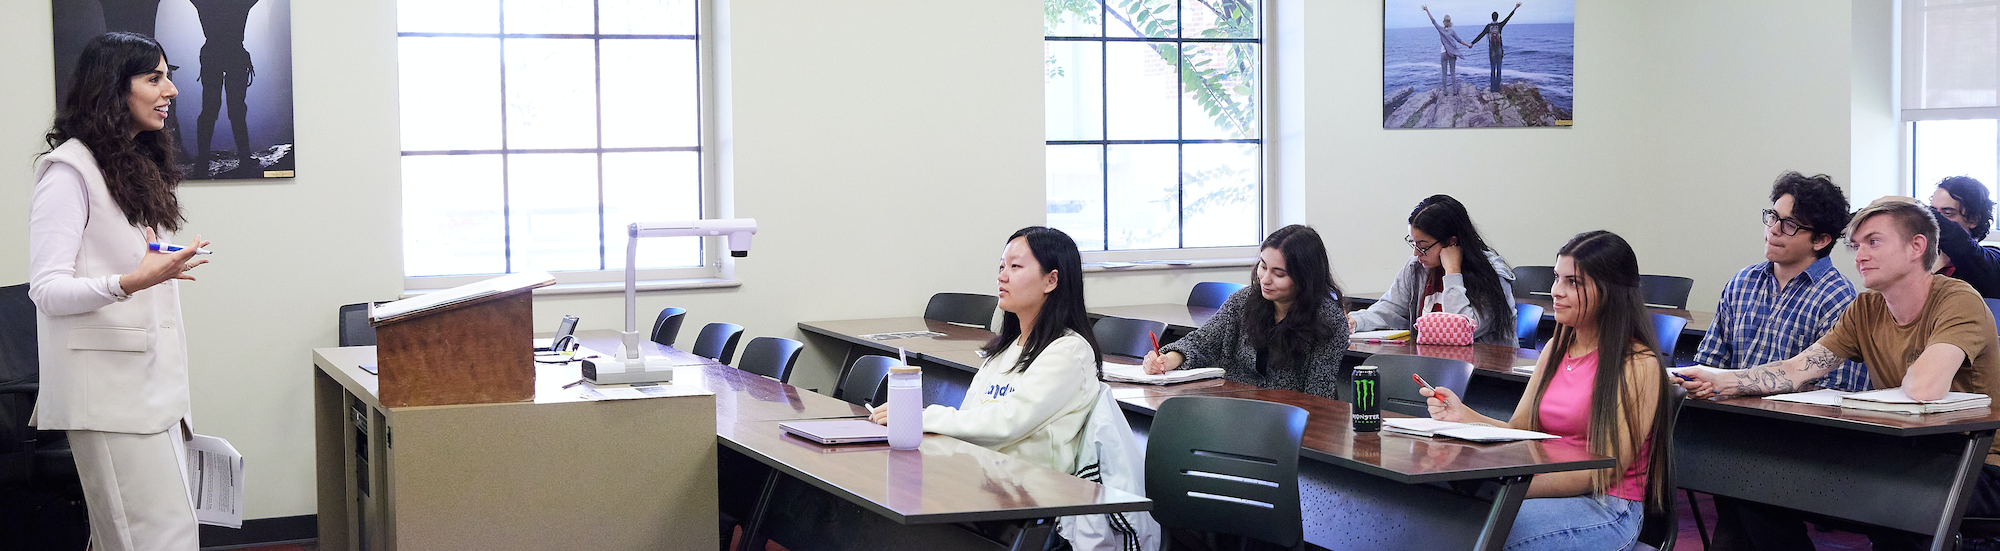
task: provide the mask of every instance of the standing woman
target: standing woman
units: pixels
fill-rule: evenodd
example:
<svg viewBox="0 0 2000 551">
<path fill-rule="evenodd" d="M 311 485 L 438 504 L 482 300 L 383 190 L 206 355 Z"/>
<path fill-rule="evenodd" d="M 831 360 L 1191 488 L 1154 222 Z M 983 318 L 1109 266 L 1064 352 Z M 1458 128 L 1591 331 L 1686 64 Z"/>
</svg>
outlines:
<svg viewBox="0 0 2000 551">
<path fill-rule="evenodd" d="M 1003 249 L 998 281 L 998 306 L 1004 313 L 999 335 L 984 347 L 985 358 L 958 408 L 933 404 L 923 411 L 923 430 L 950 436 L 1066 473 L 1074 472 L 1085 423 L 1098 396 L 1101 355 L 1085 309 L 1081 256 L 1073 240 L 1058 229 L 1036 226 L 1014 232 Z M 887 406 L 874 410 L 870 419 L 887 424 Z"/>
<path fill-rule="evenodd" d="M 33 424 L 44 430 L 67 430 L 85 493 L 94 550 L 195 550 L 198 546 L 196 523 L 184 475 L 190 405 L 184 337 L 176 279 L 194 280 L 185 273 L 207 260 L 190 260 L 204 240 L 175 253 L 150 252 L 148 244 L 181 229 L 184 219 L 175 192 L 182 174 L 173 161 L 174 142 L 164 128 L 171 99 L 177 95 L 162 47 L 146 35 L 120 32 L 98 36 L 85 47 L 46 140 L 51 148 L 37 161 L 29 230 L 31 297 L 37 308 L 42 379 Z"/>
<path fill-rule="evenodd" d="M 1262 244 L 1253 276 L 1257 285 L 1234 292 L 1205 325 L 1181 339 L 1145 355 L 1144 370 L 1156 374 L 1184 367 L 1220 367 L 1227 379 L 1267 388 L 1287 389 L 1338 400 L 1340 362 L 1348 346 L 1349 329 L 1345 312 L 1345 298 L 1332 278 L 1328 257 L 1319 234 L 1310 227 L 1292 224 L 1272 233 Z"/>
<path fill-rule="evenodd" d="M 1449 195 L 1434 195 L 1421 201 L 1409 216 L 1409 234 L 1405 239 L 1414 252 L 1386 295 L 1367 309 L 1351 314 L 1350 323 L 1356 331 L 1411 329 L 1416 319 L 1428 312 L 1445 312 L 1468 316 L 1476 327 L 1475 342 L 1517 346 L 1513 297 L 1511 290 L 1512 273 L 1505 260 L 1484 242 L 1463 205 Z"/>
<path fill-rule="evenodd" d="M 1669 418 L 1666 373 L 1659 360 L 1648 312 L 1642 302 L 1636 257 L 1626 241 L 1615 234 L 1600 230 L 1578 235 L 1563 246 L 1556 261 L 1552 300 L 1558 327 L 1527 386 L 1532 391 L 1521 400 L 1510 420 L 1503 422 L 1476 413 L 1448 388 L 1423 389 L 1433 419 L 1457 422 L 1482 422 L 1496 426 L 1542 431 L 1562 438 L 1545 442 L 1544 446 L 1580 449 L 1617 459 L 1617 468 L 1536 475 L 1505 543 L 1505 550 L 1613 550 L 1627 548 L 1637 537 L 1645 515 L 1662 514 L 1670 491 L 1648 473 L 1665 471 L 1669 450 L 1653 438 L 1665 432 Z"/>
</svg>

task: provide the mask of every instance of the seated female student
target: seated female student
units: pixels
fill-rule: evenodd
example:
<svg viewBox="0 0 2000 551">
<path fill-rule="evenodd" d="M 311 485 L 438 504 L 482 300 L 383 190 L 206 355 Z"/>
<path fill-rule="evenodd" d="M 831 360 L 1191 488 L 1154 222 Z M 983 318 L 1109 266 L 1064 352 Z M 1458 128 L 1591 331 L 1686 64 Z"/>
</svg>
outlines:
<svg viewBox="0 0 2000 551">
<path fill-rule="evenodd" d="M 1530 390 L 1507 422 L 1474 413 L 1449 388 L 1423 389 L 1432 419 L 1471 422 L 1545 432 L 1562 437 L 1543 445 L 1580 447 L 1592 453 L 1616 458 L 1618 468 L 1543 474 L 1532 480 L 1504 548 L 1510 551 L 1530 549 L 1623 549 L 1636 540 L 1645 514 L 1661 514 L 1669 491 L 1647 473 L 1665 471 L 1666 447 L 1654 447 L 1653 436 L 1664 432 L 1668 420 L 1667 375 L 1650 343 L 1655 343 L 1648 312 L 1643 305 L 1636 257 L 1627 243 L 1615 233 L 1596 231 L 1578 235 L 1561 248 L 1556 262 L 1552 301 L 1558 326 L 1527 386 Z"/>
<path fill-rule="evenodd" d="M 1938 248 L 1941 254 L 1937 273 L 1968 282 L 1985 298 L 2000 298 L 2000 250 L 1981 246 L 1979 242 L 1987 237 L 1992 225 L 1993 203 L 1984 184 L 1975 179 L 1963 175 L 1942 179 L 1931 198 L 1931 206 L 1939 224 Z"/>
<path fill-rule="evenodd" d="M 1181 339 L 1146 355 L 1143 368 L 1154 375 L 1183 367 L 1220 367 L 1228 379 L 1267 388 L 1285 389 L 1338 399 L 1338 373 L 1341 359 L 1348 347 L 1348 328 L 1342 292 L 1333 281 L 1327 254 L 1319 234 L 1309 226 L 1289 225 L 1274 232 L 1263 242 L 1253 274 L 1257 285 L 1240 290 L 1227 299 L 1207 324 Z"/>
<path fill-rule="evenodd" d="M 923 413 L 923 430 L 950 436 L 1066 473 L 1075 471 L 1082 432 L 1100 390 L 1101 355 L 1086 314 L 1081 258 L 1074 240 L 1057 229 L 1036 226 L 1016 231 L 1004 245 L 998 277 L 998 306 L 1005 312 L 998 336 L 984 347 L 985 359 L 958 408 L 932 404 Z M 870 420 L 887 425 L 886 406 L 873 411 Z"/>
<path fill-rule="evenodd" d="M 1517 345 L 1511 282 L 1514 277 L 1505 260 L 1484 242 L 1463 205 L 1449 195 L 1434 195 L 1419 202 L 1408 219 L 1409 235 L 1406 239 L 1415 252 L 1386 295 L 1367 309 L 1350 314 L 1350 325 L 1357 331 L 1410 329 L 1417 318 L 1428 312 L 1448 312 L 1469 317 L 1476 327 L 1474 340 L 1479 343 Z"/>
</svg>

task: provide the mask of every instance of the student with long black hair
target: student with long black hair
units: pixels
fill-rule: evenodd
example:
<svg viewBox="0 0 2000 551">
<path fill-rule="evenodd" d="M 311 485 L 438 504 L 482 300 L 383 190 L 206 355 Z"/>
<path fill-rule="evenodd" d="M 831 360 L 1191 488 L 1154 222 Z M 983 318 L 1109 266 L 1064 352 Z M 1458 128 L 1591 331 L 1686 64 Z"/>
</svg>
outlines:
<svg viewBox="0 0 2000 551">
<path fill-rule="evenodd" d="M 1476 326 L 1475 342 L 1515 346 L 1514 299 L 1511 289 L 1512 271 L 1505 260 L 1484 241 L 1463 205 L 1449 195 L 1433 195 L 1419 202 L 1408 217 L 1409 233 L 1405 240 L 1415 252 L 1385 295 L 1369 308 L 1349 315 L 1355 331 L 1410 329 L 1417 318 L 1428 312 L 1444 312 L 1468 316 Z"/>
<path fill-rule="evenodd" d="M 1638 260 L 1629 245 L 1618 235 L 1602 230 L 1577 235 L 1559 250 L 1551 296 L 1558 326 L 1527 386 L 1529 390 L 1507 422 L 1489 418 L 1470 409 L 1449 388 L 1423 389 L 1433 419 L 1541 431 L 1561 437 L 1543 445 L 1579 448 L 1618 460 L 1616 469 L 1540 474 L 1532 480 L 1504 547 L 1508 550 L 1624 549 L 1636 540 L 1645 515 L 1664 514 L 1670 489 L 1648 474 L 1665 470 L 1668 448 L 1654 437 L 1665 433 L 1669 419 L 1668 384 L 1639 287 Z"/>
<path fill-rule="evenodd" d="M 998 282 L 998 306 L 1004 313 L 999 335 L 984 347 L 985 358 L 960 406 L 932 405 L 924 410 L 923 430 L 951 436 L 1063 472 L 1073 472 L 1082 432 L 1100 387 L 1101 355 L 1085 307 L 1081 257 L 1075 242 L 1060 230 L 1038 226 L 1021 229 L 1010 237 L 1002 253 Z M 887 407 L 880 407 L 870 418 L 886 425 Z"/>
<path fill-rule="evenodd" d="M 1183 338 L 1146 355 L 1143 367 L 1151 374 L 1186 367 L 1220 367 L 1228 379 L 1267 388 L 1281 388 L 1338 399 L 1340 361 L 1348 347 L 1349 329 L 1345 315 L 1345 297 L 1333 279 L 1327 254 L 1319 234 L 1308 226 L 1290 225 L 1273 232 L 1260 247 L 1259 260 L 1252 274 L 1256 284 L 1232 294 L 1206 325 Z"/>
<path fill-rule="evenodd" d="M 93 548 L 99 551 L 135 549 L 192 551 L 198 547 L 196 523 L 184 475 L 190 404 L 186 344 L 176 280 L 194 280 L 186 272 L 208 261 L 192 259 L 202 239 L 175 253 L 149 251 L 148 241 L 159 241 L 182 228 L 184 218 L 175 191 L 181 179 L 172 135 L 162 131 L 177 91 L 170 79 L 171 68 L 159 43 L 143 35 L 119 32 L 98 36 L 85 47 L 46 139 L 50 149 L 38 159 L 31 203 L 29 238 L 30 297 L 37 306 L 41 379 L 33 423 L 40 429 L 68 431 L 89 514 Z"/>
</svg>

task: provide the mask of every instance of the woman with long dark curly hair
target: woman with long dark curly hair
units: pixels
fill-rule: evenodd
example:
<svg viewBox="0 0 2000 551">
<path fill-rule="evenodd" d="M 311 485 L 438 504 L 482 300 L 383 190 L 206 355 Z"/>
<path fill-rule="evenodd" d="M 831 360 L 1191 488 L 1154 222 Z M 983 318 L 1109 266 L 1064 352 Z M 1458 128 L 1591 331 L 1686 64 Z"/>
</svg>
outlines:
<svg viewBox="0 0 2000 551">
<path fill-rule="evenodd" d="M 67 430 L 89 509 L 93 550 L 195 550 L 198 546 L 196 521 L 185 481 L 185 444 L 192 434 L 186 423 L 190 408 L 186 347 L 176 280 L 194 280 L 187 272 L 208 261 L 192 258 L 208 242 L 198 239 L 175 252 L 165 239 L 183 227 L 184 217 L 175 192 L 182 174 L 173 160 L 173 136 L 163 131 L 172 99 L 177 95 L 165 54 L 158 42 L 141 34 L 114 32 L 94 38 L 81 53 L 70 87 L 46 136 L 50 149 L 38 159 L 30 216 L 30 295 L 37 308 L 41 377 L 33 424 L 44 430 Z"/>
<path fill-rule="evenodd" d="M 1409 234 L 1405 239 L 1414 252 L 1386 295 L 1368 308 L 1348 315 L 1355 331 L 1411 329 L 1417 319 L 1427 312 L 1444 312 L 1468 316 L 1475 326 L 1476 342 L 1516 346 L 1514 298 L 1511 291 L 1512 271 L 1505 260 L 1484 241 L 1464 205 L 1450 195 L 1433 195 L 1419 202 L 1409 216 Z"/>
</svg>

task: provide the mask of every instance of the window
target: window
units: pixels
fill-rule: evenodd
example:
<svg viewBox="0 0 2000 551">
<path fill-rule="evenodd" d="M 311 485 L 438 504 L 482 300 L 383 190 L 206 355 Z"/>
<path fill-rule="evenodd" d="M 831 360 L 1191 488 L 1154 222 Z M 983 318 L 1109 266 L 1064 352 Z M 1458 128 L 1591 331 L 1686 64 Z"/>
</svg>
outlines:
<svg viewBox="0 0 2000 551">
<path fill-rule="evenodd" d="M 1927 199 L 1944 177 L 1964 175 L 1976 178 L 1990 188 L 2000 184 L 2000 132 L 1996 132 L 1996 120 L 2000 118 L 2000 6 L 1993 1 L 1933 0 L 1903 0 L 1901 56 L 1902 119 L 1906 124 L 1911 189 L 1918 198 Z"/>
<path fill-rule="evenodd" d="M 1969 176 L 1985 184 L 1989 189 L 1989 197 L 2000 197 L 1993 189 L 2000 183 L 2000 131 L 2000 122 L 1993 119 L 1971 119 L 1967 120 L 1924 120 L 1911 123 L 1911 162 L 1914 187 L 1918 198 L 1928 200 L 1940 181 L 1949 176 Z"/>
<path fill-rule="evenodd" d="M 627 225 L 634 222 L 697 219 L 704 213 L 702 44 L 698 0 L 400 0 L 398 4 L 405 273 L 411 288 L 435 288 L 463 282 L 463 276 L 540 270 L 556 272 L 560 283 L 622 279 Z M 648 279 L 712 277 L 714 263 L 698 238 L 648 239 L 639 249 L 638 264 Z"/>
<path fill-rule="evenodd" d="M 1084 251 L 1256 246 L 1263 234 L 1262 38 L 1259 0 L 1045 0 L 1047 223 L 1072 235 Z"/>
</svg>

